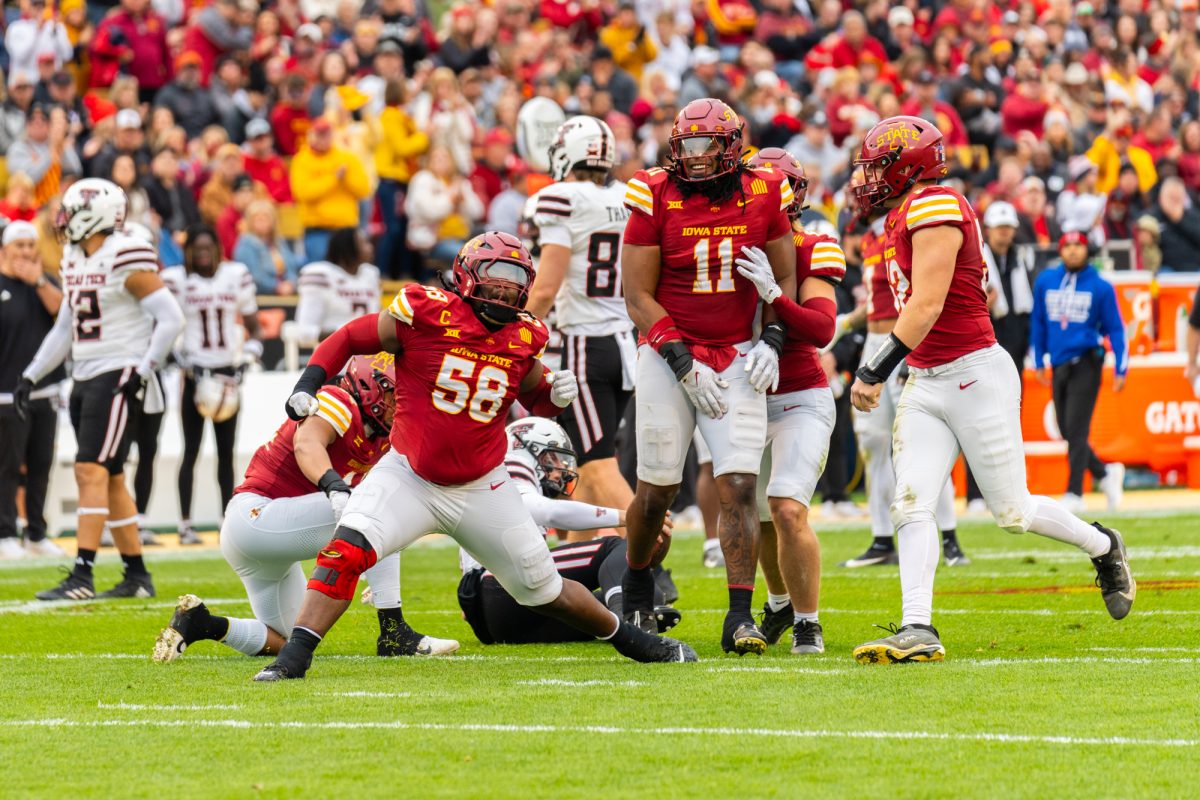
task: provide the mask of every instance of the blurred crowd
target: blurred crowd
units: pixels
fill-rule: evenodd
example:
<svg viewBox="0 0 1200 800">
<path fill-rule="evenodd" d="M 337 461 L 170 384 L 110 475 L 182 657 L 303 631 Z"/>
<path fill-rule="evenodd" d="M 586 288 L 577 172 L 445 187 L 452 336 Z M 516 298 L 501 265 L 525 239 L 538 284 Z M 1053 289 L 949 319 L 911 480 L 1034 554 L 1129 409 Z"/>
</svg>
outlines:
<svg viewBox="0 0 1200 800">
<path fill-rule="evenodd" d="M 750 145 L 787 147 L 805 164 L 810 178 L 808 221 L 846 227 L 851 157 L 865 131 L 880 118 L 903 112 L 933 121 L 947 137 L 952 180 L 982 211 L 1001 200 L 1017 210 L 1016 242 L 1052 249 L 1064 231 L 1084 231 L 1097 249 L 1124 242 L 1130 268 L 1200 271 L 1200 17 L 1198 0 L 1042 0 L 1019 2 L 969 0 L 508 0 L 442 3 L 408 0 L 23 0 L 6 7 L 0 123 L 0 216 L 36 222 L 45 269 L 57 274 L 59 250 L 51 231 L 57 196 L 80 175 L 110 178 L 130 195 L 129 218 L 155 231 L 165 266 L 181 263 L 184 231 L 196 221 L 216 228 L 225 257 L 248 265 L 261 294 L 292 294 L 302 265 L 324 258 L 332 232 L 352 226 L 367 235 L 383 278 L 426 280 L 431 265 L 447 262 L 472 233 L 485 227 L 516 232 L 524 197 L 548 181 L 518 155 L 518 110 L 531 97 L 549 97 L 566 111 L 603 117 L 619 139 L 618 179 L 662 160 L 672 120 L 681 105 L 703 95 L 724 98 L 743 114 Z"/>
</svg>

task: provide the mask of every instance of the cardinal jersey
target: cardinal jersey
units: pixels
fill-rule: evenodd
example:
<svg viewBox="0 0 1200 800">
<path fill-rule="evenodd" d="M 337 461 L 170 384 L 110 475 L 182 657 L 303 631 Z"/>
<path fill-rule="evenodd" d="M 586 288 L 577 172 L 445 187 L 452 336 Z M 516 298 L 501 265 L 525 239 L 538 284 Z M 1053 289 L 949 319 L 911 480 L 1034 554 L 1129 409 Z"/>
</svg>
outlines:
<svg viewBox="0 0 1200 800">
<path fill-rule="evenodd" d="M 754 286 L 734 270 L 734 260 L 745 246 L 764 247 L 767 242 L 789 234 L 792 229 L 786 212 L 793 199 L 790 185 L 781 172 L 767 168 L 743 171 L 741 188 L 722 204 L 714 204 L 702 195 L 684 196 L 665 169 L 657 168 L 638 172 L 629 183 L 624 203 L 632 212 L 623 237 L 627 244 L 661 247 L 661 270 L 655 297 L 671 317 L 686 343 L 725 347 L 750 340 L 759 298 Z"/>
<path fill-rule="evenodd" d="M 406 456 L 413 471 L 426 480 L 443 485 L 456 485 L 476 480 L 501 464 L 508 449 L 504 426 L 509 410 L 527 373 L 536 366 L 549 338 L 546 327 L 533 316 L 521 313 L 517 320 L 494 332 L 485 327 L 468 304 L 456 295 L 437 289 L 411 284 L 398 293 L 386 311 L 396 320 L 396 334 L 400 344 L 396 365 L 396 409 L 391 441 L 396 451 Z"/>
<path fill-rule="evenodd" d="M 366 433 L 358 405 L 346 391 L 337 386 L 325 386 L 317 393 L 318 411 L 315 415 L 331 425 L 339 437 L 327 448 L 332 469 L 354 486 L 391 447 L 386 437 L 369 438 Z M 245 479 L 234 493 L 248 492 L 272 499 L 302 496 L 318 491 L 317 486 L 304 475 L 296 461 L 293 440 L 300 423 L 289 419 L 278 429 L 273 438 L 256 451 L 246 471 Z"/>
<path fill-rule="evenodd" d="M 67 245 L 64 251 L 61 274 L 65 298 L 73 316 L 72 377 L 76 380 L 85 380 L 107 372 L 137 365 L 147 352 L 153 327 L 153 318 L 141 308 L 140 301 L 125 289 L 125 280 L 135 272 L 158 272 L 158 260 L 153 248 L 139 239 L 119 232 L 108 236 L 96 252 L 87 257 L 79 246 Z"/>
<path fill-rule="evenodd" d="M 576 336 L 604 336 L 633 329 L 621 291 L 620 244 L 629 212 L 623 202 L 627 190 L 625 184 L 615 181 L 603 187 L 586 180 L 553 184 L 541 190 L 532 198 L 534 209 L 532 220 L 538 233 L 539 246 L 550 244 L 563 246 L 571 250 L 568 273 L 553 302 L 562 334 Z"/>
<path fill-rule="evenodd" d="M 244 264 L 226 261 L 220 264 L 213 276 L 207 278 L 195 273 L 188 274 L 184 267 L 172 267 L 163 271 L 162 279 L 183 308 L 185 322 L 181 349 L 187 365 L 204 368 L 227 367 L 233 365 L 239 352 L 242 336 L 238 315 L 247 316 L 257 312 L 254 280 Z"/>
<path fill-rule="evenodd" d="M 298 303 L 296 308 L 295 321 L 307 339 L 314 339 L 332 332 L 353 319 L 379 309 L 381 291 L 379 270 L 372 264 L 362 264 L 354 276 L 330 262 L 320 261 L 302 267 L 298 280 Z"/>
<path fill-rule="evenodd" d="M 880 321 L 898 318 L 898 312 L 889 282 L 888 274 L 883 257 L 885 246 L 884 232 L 886 217 L 881 217 L 870 225 L 861 240 L 862 265 L 863 273 L 862 284 L 866 290 L 867 320 L 872 321 Z"/>
<path fill-rule="evenodd" d="M 943 308 L 931 331 L 907 359 L 911 366 L 922 368 L 938 366 L 995 343 L 995 338 L 987 306 L 985 288 L 987 277 L 982 251 L 982 238 L 977 217 L 967 201 L 958 193 L 945 187 L 931 186 L 911 194 L 887 216 L 885 258 L 891 287 L 898 307 L 902 309 L 911 295 L 912 265 L 912 236 L 918 229 L 940 225 L 952 225 L 962 230 L 963 240 L 958 252 L 953 276 Z"/>
<path fill-rule="evenodd" d="M 801 286 L 808 277 L 816 277 L 838 285 L 844 280 L 846 269 L 844 252 L 835 238 L 826 235 L 803 232 L 794 233 L 796 249 L 796 272 L 797 286 Z M 828 386 L 828 379 L 821 365 L 818 350 L 812 344 L 789 338 L 786 342 L 780 361 L 780 370 L 778 387 L 773 394 L 783 394 Z"/>
</svg>

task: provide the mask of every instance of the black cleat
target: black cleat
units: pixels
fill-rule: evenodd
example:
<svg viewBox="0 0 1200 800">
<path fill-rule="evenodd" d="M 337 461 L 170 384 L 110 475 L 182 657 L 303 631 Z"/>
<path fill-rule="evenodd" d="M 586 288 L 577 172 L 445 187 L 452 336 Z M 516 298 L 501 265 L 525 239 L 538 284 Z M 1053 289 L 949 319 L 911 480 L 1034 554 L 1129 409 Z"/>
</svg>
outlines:
<svg viewBox="0 0 1200 800">
<path fill-rule="evenodd" d="M 377 640 L 377 655 L 381 657 L 426 656 L 447 655 L 456 652 L 459 648 L 459 642 L 455 640 L 437 638 L 424 635 L 417 632 L 406 623 L 387 617 L 379 613 L 380 634 Z"/>
<path fill-rule="evenodd" d="M 128 598 L 151 598 L 157 596 L 149 573 L 131 574 L 127 571 L 120 582 L 110 589 L 96 596 L 101 599 Z"/>
<path fill-rule="evenodd" d="M 58 586 L 39 592 L 35 595 L 38 600 L 46 601 L 63 600 L 75 600 L 80 601 L 94 599 L 96 594 L 91 576 L 83 577 L 78 575 L 73 571 L 63 567 L 67 574 Z"/>
<path fill-rule="evenodd" d="M 194 546 L 203 545 L 204 541 L 200 535 L 189 525 L 179 527 L 178 536 L 178 543 L 182 546 Z"/>
<path fill-rule="evenodd" d="M 660 634 L 664 633 L 679 624 L 682 616 L 680 611 L 672 606 L 656 606 L 654 610 L 656 626 L 656 632 Z"/>
<path fill-rule="evenodd" d="M 312 660 L 312 652 L 302 647 L 285 645 L 277 656 L 276 660 L 258 672 L 252 679 L 257 682 L 274 682 L 278 681 L 304 678 Z"/>
<path fill-rule="evenodd" d="M 211 614 L 200 598 L 192 594 L 187 594 L 180 597 L 168 627 L 161 631 L 156 641 L 153 652 L 153 661 L 160 663 L 170 662 L 180 657 L 190 644 L 203 638 L 202 634 L 208 627 Z"/>
<path fill-rule="evenodd" d="M 678 663 L 698 661 L 698 657 L 694 650 L 687 644 L 671 638 L 645 634 L 639 631 L 630 641 L 613 641 L 614 648 L 621 654 L 630 659 L 642 663 Z"/>
<path fill-rule="evenodd" d="M 662 592 L 663 596 L 662 605 L 672 605 L 678 601 L 680 595 L 672 577 L 671 570 L 659 567 L 654 570 L 655 585 L 658 591 Z"/>
<path fill-rule="evenodd" d="M 866 551 L 857 557 L 841 562 L 839 566 L 847 568 L 855 568 L 873 566 L 895 565 L 899 563 L 897 551 L 893 545 L 883 545 L 873 541 Z"/>
<path fill-rule="evenodd" d="M 657 634 L 657 626 L 654 611 L 654 597 L 655 583 L 653 577 L 648 574 L 636 575 L 631 570 L 626 570 L 622 583 L 622 620 L 649 634 Z"/>
<path fill-rule="evenodd" d="M 792 654 L 820 654 L 825 652 L 822 626 L 817 622 L 804 620 L 796 624 L 793 633 L 793 644 L 791 650 Z"/>
<path fill-rule="evenodd" d="M 1091 560 L 1097 571 L 1095 582 L 1100 589 L 1107 609 L 1113 619 L 1120 620 L 1127 616 L 1131 609 L 1136 595 L 1136 583 L 1130 571 L 1125 545 L 1119 532 L 1094 522 L 1092 526 L 1108 536 L 1111 542 L 1110 552 Z"/>
<path fill-rule="evenodd" d="M 945 565 L 951 567 L 968 565 L 972 562 L 963 552 L 956 538 L 943 541 L 943 557 Z"/>
<path fill-rule="evenodd" d="M 764 604 L 762 613 L 759 618 L 760 629 L 768 645 L 774 645 L 779 641 L 787 630 L 793 626 L 794 620 L 793 605 L 789 602 L 786 606 L 778 611 L 771 611 L 769 605 Z"/>
<path fill-rule="evenodd" d="M 767 645 L 767 640 L 752 619 L 740 619 L 727 615 L 725 621 L 721 644 L 724 652 L 735 652 L 740 656 L 750 652 L 760 656 L 765 652 Z"/>
</svg>

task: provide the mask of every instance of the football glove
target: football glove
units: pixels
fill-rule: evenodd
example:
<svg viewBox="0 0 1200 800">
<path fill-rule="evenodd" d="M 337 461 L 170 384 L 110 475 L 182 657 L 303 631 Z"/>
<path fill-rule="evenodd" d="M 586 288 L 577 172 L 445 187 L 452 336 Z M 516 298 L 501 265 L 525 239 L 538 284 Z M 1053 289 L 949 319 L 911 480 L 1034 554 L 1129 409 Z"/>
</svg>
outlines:
<svg viewBox="0 0 1200 800">
<path fill-rule="evenodd" d="M 318 401 L 314 396 L 306 392 L 301 391 L 293 394 L 287 402 L 287 410 L 288 416 L 297 421 L 316 413 L 318 409 Z"/>
<path fill-rule="evenodd" d="M 113 390 L 113 395 L 123 395 L 128 403 L 137 399 L 144 391 L 146 383 L 146 378 L 137 370 L 133 370 L 130 375 Z"/>
<path fill-rule="evenodd" d="M 769 305 L 783 293 L 775 279 L 773 270 L 764 251 L 756 247 L 750 247 L 742 246 L 744 257 L 734 260 L 738 273 L 755 285 L 761 299 Z"/>
<path fill-rule="evenodd" d="M 748 353 L 745 367 L 750 385 L 760 394 L 778 388 L 779 376 L 779 357 L 775 350 L 767 343 L 760 341 Z"/>
<path fill-rule="evenodd" d="M 16 413 L 22 422 L 27 421 L 32 407 L 31 394 L 35 383 L 30 379 L 22 376 L 13 392 L 13 405 Z"/>
<path fill-rule="evenodd" d="M 573 372 L 569 370 L 561 370 L 552 373 L 551 382 L 550 398 L 553 403 L 560 408 L 565 408 L 575 401 L 579 394 L 578 382 Z"/>
<path fill-rule="evenodd" d="M 721 419 L 728 409 L 721 390 L 728 387 L 728 383 L 724 380 L 710 367 L 699 361 L 694 361 L 690 370 L 680 381 L 689 399 L 700 412 L 713 419 Z"/>
<path fill-rule="evenodd" d="M 334 515 L 335 524 L 339 522 L 343 512 L 347 505 L 351 496 L 349 492 L 333 491 L 328 496 Z"/>
<path fill-rule="evenodd" d="M 331 505 L 336 523 L 338 522 L 350 498 L 350 488 L 335 470 L 329 468 L 317 482 L 318 488 L 325 493 Z"/>
</svg>

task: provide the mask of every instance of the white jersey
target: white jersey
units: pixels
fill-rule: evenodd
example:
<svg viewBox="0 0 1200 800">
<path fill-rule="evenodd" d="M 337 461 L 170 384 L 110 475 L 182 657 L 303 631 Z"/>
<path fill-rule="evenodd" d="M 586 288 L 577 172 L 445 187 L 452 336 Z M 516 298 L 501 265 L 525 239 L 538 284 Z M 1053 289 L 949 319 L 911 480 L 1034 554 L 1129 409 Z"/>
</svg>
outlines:
<svg viewBox="0 0 1200 800">
<path fill-rule="evenodd" d="M 299 296 L 295 319 L 305 339 L 314 339 L 329 334 L 353 319 L 381 308 L 381 292 L 380 271 L 373 265 L 363 263 L 354 276 L 328 261 L 317 261 L 300 269 L 298 281 Z"/>
<path fill-rule="evenodd" d="M 246 266 L 236 262 L 226 261 L 219 264 L 213 276 L 206 278 L 196 273 L 188 274 L 183 266 L 163 270 L 163 281 L 178 301 L 184 313 L 185 322 L 180 348 L 184 363 L 192 367 L 211 368 L 230 367 L 236 363 L 242 341 L 242 332 L 237 315 L 248 316 L 257 312 L 254 281 Z"/>
<path fill-rule="evenodd" d="M 140 301 L 125 288 L 126 278 L 137 272 L 157 272 L 159 267 L 155 250 L 141 239 L 118 232 L 108 236 L 97 251 L 88 257 L 78 245 L 66 245 L 61 270 L 63 288 L 73 319 L 72 376 L 75 380 L 86 380 L 108 372 L 138 365 L 147 353 L 154 324 L 152 316 L 141 307 Z"/>
<path fill-rule="evenodd" d="M 623 205 L 626 185 L 616 180 L 605 186 L 599 186 L 589 181 L 573 181 L 553 184 L 537 192 L 533 218 L 541 245 L 553 244 L 571 248 L 571 257 L 567 275 L 555 298 L 555 307 L 558 329 L 568 336 L 604 336 L 633 329 L 621 289 L 621 240 L 630 211 Z"/>
</svg>

